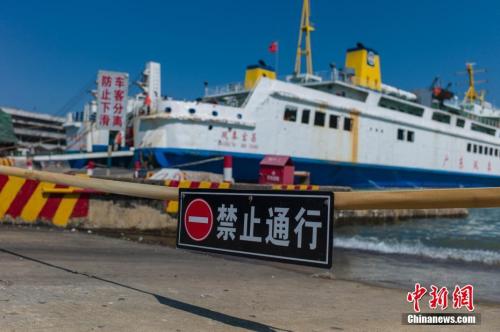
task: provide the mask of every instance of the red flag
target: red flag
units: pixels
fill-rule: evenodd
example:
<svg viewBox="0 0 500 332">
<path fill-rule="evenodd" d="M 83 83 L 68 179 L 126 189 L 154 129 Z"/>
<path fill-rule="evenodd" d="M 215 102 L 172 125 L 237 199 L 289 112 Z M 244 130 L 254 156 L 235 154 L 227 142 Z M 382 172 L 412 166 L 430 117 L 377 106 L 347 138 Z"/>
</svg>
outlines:
<svg viewBox="0 0 500 332">
<path fill-rule="evenodd" d="M 268 49 L 270 53 L 276 53 L 278 50 L 278 43 L 277 41 L 273 41 L 269 46 Z"/>
</svg>

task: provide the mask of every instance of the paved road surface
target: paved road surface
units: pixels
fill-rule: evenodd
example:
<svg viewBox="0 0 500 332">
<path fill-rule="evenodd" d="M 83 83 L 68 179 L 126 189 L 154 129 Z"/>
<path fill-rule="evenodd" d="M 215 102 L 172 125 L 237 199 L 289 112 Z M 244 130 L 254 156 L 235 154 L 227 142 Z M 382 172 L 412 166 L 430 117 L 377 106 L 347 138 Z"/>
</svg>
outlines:
<svg viewBox="0 0 500 332">
<path fill-rule="evenodd" d="M 263 331 L 281 331 L 402 330 L 401 313 L 410 311 L 403 291 L 374 287 L 345 281 L 314 277 L 318 270 L 236 258 L 225 258 L 103 237 L 93 234 L 45 229 L 9 227 L 1 226 L 0 231 L 0 331 L 7 331 L 225 331 L 240 330 Z M 500 330 L 500 311 L 498 306 L 478 304 L 483 323 L 478 330 Z M 422 330 L 412 326 L 411 331 Z"/>
</svg>

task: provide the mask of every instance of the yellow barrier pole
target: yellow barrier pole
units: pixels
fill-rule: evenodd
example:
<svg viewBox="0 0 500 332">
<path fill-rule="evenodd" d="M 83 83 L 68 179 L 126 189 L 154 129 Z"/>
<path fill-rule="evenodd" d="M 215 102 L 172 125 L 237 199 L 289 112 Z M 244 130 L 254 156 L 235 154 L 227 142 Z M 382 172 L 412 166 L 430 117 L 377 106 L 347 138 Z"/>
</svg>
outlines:
<svg viewBox="0 0 500 332">
<path fill-rule="evenodd" d="M 335 193 L 335 208 L 341 210 L 358 210 L 381 209 L 418 209 L 441 208 L 479 208 L 500 207 L 500 188 L 459 188 L 455 189 L 432 189 L 410 190 L 386 191 L 364 191 L 342 192 Z"/>
<path fill-rule="evenodd" d="M 94 190 L 109 193 L 129 196 L 162 200 L 178 200 L 178 189 L 163 186 L 151 185 L 111 180 L 90 178 L 76 176 L 58 173 L 23 169 L 14 167 L 0 166 L 0 174 L 24 178 L 82 188 Z"/>
<path fill-rule="evenodd" d="M 433 189 L 386 191 L 369 191 L 335 192 L 334 208 L 340 210 L 396 209 L 452 208 L 475 208 L 500 207 L 500 188 L 473 188 L 469 189 Z M 178 189 L 162 186 L 80 177 L 64 174 L 22 169 L 14 167 L 0 166 L 0 174 L 13 176 L 95 190 L 108 193 L 137 197 L 164 200 L 178 200 Z"/>
</svg>

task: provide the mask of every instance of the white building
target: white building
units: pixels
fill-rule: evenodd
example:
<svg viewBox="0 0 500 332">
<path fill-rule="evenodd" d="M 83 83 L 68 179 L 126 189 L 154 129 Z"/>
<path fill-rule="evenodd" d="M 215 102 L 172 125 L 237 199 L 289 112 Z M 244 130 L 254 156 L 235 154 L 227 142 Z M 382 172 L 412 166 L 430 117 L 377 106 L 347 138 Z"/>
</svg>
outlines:
<svg viewBox="0 0 500 332">
<path fill-rule="evenodd" d="M 18 151 L 34 153 L 47 152 L 61 152 L 65 149 L 66 142 L 63 124 L 66 118 L 26 111 L 20 109 L 5 107 L 0 107 L 1 110 L 11 116 L 14 132 L 18 140 Z"/>
</svg>

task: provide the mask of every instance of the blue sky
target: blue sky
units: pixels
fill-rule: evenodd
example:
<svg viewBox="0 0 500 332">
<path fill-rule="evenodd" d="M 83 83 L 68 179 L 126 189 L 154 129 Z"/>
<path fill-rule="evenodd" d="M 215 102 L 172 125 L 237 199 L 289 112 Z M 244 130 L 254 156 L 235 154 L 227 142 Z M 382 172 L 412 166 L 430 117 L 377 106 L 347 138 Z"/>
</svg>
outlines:
<svg viewBox="0 0 500 332">
<path fill-rule="evenodd" d="M 273 58 L 266 50 L 271 41 L 278 40 L 280 45 L 279 62 L 280 76 L 293 71 L 301 4 L 302 0 L 264 0 L 102 1 L 19 1 L 3 0 L 0 5 L 0 105 L 11 106 L 53 114 L 62 113 L 64 105 L 94 79 L 98 69 L 125 71 L 136 77 L 146 61 L 153 60 L 162 63 L 163 94 L 179 98 L 193 98 L 202 95 L 204 80 L 214 85 L 243 80 L 245 65 L 264 59 L 273 64 Z M 488 83 L 482 86 L 489 91 L 489 99 L 500 105 L 500 7 L 498 1 L 453 1 L 449 0 L 389 1 L 312 0 L 312 20 L 316 27 L 312 39 L 315 70 L 326 70 L 331 61 L 343 66 L 345 50 L 360 41 L 381 54 L 383 82 L 407 89 L 429 86 L 434 76 L 439 75 L 446 82 L 465 82 L 465 76 L 458 76 L 455 72 L 463 70 L 465 61 L 474 61 L 489 71 L 477 78 L 487 79 Z M 464 84 L 454 87 L 463 91 Z M 80 106 L 77 102 L 72 110 Z"/>
</svg>

